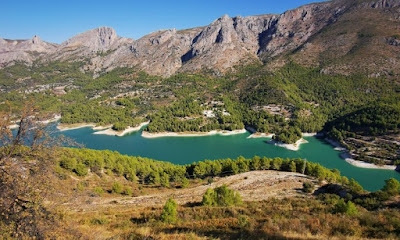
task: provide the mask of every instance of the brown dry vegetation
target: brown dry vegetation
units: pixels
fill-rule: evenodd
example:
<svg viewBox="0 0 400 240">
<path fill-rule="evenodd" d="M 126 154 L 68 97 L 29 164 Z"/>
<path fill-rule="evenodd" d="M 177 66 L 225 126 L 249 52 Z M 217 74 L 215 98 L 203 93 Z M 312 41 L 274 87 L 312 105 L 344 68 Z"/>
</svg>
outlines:
<svg viewBox="0 0 400 240">
<path fill-rule="evenodd" d="M 254 171 L 222 178 L 215 178 L 214 182 L 210 184 L 203 180 L 192 180 L 188 188 L 180 189 L 173 189 L 142 185 L 129 185 L 128 181 L 118 180 L 135 189 L 134 193 L 141 196 L 124 196 L 107 192 L 115 178 L 105 177 L 100 178 L 94 174 L 81 178 L 70 176 L 64 180 L 59 180 L 64 192 L 73 197 L 62 204 L 59 208 L 63 222 L 73 231 L 79 233 L 79 238 L 87 239 L 239 239 L 354 239 L 375 238 L 396 239 L 394 227 L 400 218 L 399 212 L 391 210 L 384 210 L 370 212 L 358 206 L 359 214 L 355 216 L 332 213 L 332 206 L 317 199 L 312 195 L 301 192 L 303 182 L 308 181 L 319 182 L 301 174 L 285 172 L 269 171 Z M 200 205 L 202 194 L 210 187 L 220 186 L 225 183 L 229 188 L 239 191 L 244 201 L 244 205 L 229 207 L 208 207 Z M 162 206 L 170 196 L 178 201 L 178 220 L 176 224 L 165 224 L 160 221 Z M 94 187 L 100 184 L 106 193 L 98 194 L 94 192 Z"/>
<path fill-rule="evenodd" d="M 85 180 L 85 186 L 81 191 L 81 196 L 73 199 L 69 202 L 64 204 L 67 209 L 78 212 L 80 211 L 89 212 L 98 211 L 101 209 L 133 207 L 161 207 L 169 198 L 173 198 L 181 205 L 197 203 L 201 202 L 202 197 L 208 188 L 214 188 L 225 184 L 231 189 L 239 191 L 244 201 L 260 201 L 268 199 L 272 197 L 281 198 L 296 196 L 300 194 L 303 182 L 308 181 L 315 181 L 310 177 L 298 173 L 288 172 L 266 171 L 253 171 L 222 178 L 215 178 L 211 184 L 205 181 L 193 180 L 190 188 L 172 189 L 149 186 L 139 189 L 134 184 L 135 194 L 140 195 L 131 197 L 111 194 L 96 195 L 90 193 L 94 193 L 94 187 L 99 186 L 99 179 L 97 176 L 89 177 Z M 77 178 L 71 178 L 68 184 L 62 185 L 75 186 L 80 182 Z M 105 189 L 111 189 L 111 186 L 106 185 L 111 183 L 107 180 L 100 184 Z M 121 180 L 127 186 L 132 187 L 130 182 Z"/>
</svg>

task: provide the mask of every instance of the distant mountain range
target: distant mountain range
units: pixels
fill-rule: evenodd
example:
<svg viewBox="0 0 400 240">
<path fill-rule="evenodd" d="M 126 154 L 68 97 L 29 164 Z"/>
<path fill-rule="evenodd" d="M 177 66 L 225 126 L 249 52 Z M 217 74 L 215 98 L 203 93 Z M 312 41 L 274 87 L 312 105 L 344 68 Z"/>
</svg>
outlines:
<svg viewBox="0 0 400 240">
<path fill-rule="evenodd" d="M 54 61 L 83 61 L 82 70 L 93 71 L 95 76 L 118 67 L 133 67 L 153 75 L 169 76 L 179 72 L 194 72 L 210 70 L 220 74 L 235 68 L 233 67 L 254 63 L 262 63 L 272 69 L 279 67 L 290 61 L 309 66 L 319 66 L 323 72 L 344 74 L 355 73 L 363 73 L 372 76 L 396 76 L 400 74 L 400 0 L 335 0 L 331 1 L 306 5 L 282 14 L 272 14 L 243 17 L 230 17 L 224 15 L 207 26 L 181 30 L 161 30 L 147 35 L 137 40 L 117 36 L 114 29 L 107 27 L 97 28 L 77 35 L 60 44 L 47 43 L 36 36 L 28 40 L 12 40 L 0 38 L 0 67 L 3 68 L 17 63 L 30 64 L 44 64 Z"/>
</svg>

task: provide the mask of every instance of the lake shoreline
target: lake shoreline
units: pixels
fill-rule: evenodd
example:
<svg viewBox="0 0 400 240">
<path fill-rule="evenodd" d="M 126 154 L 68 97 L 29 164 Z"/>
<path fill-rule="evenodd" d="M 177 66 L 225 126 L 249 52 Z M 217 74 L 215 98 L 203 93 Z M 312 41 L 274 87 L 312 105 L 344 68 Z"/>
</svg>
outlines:
<svg viewBox="0 0 400 240">
<path fill-rule="evenodd" d="M 90 127 L 94 130 L 98 130 L 99 131 L 92 133 L 97 135 L 124 136 L 130 133 L 139 131 L 139 130 L 150 122 L 142 122 L 139 126 L 133 127 L 129 127 L 122 131 L 116 131 L 111 129 L 112 125 L 104 126 L 98 126 L 93 123 L 63 124 L 61 123 L 57 125 L 57 129 L 61 131 L 73 130 L 81 128 Z M 218 135 L 226 136 L 246 133 L 250 129 L 240 129 L 242 130 L 227 131 L 215 130 L 208 132 L 171 132 L 151 133 L 144 131 L 142 132 L 141 136 L 148 139 L 166 137 L 196 137 Z M 324 141 L 333 146 L 335 150 L 341 152 L 340 157 L 348 163 L 356 167 L 362 168 L 373 169 L 396 170 L 398 166 L 392 165 L 378 165 L 362 161 L 355 160 L 346 148 L 339 143 L 326 137 Z M 269 144 L 285 148 L 292 151 L 299 151 L 301 144 L 308 143 L 303 137 L 293 144 L 286 144 L 273 140 L 265 141 Z M 272 138 L 274 134 L 259 133 L 250 131 L 252 134 L 246 138 Z M 304 137 L 315 137 L 320 135 L 316 133 L 302 133 Z M 59 120 L 56 115 L 55 118 L 41 122 L 48 123 Z M 8 126 L 11 129 L 19 128 L 17 124 Z"/>
<path fill-rule="evenodd" d="M 292 151 L 298 151 L 300 148 L 301 144 L 309 143 L 308 142 L 308 141 L 302 138 L 292 144 L 288 144 L 284 143 L 274 140 L 267 141 L 267 143 L 280 147 L 282 147 Z"/>
<path fill-rule="evenodd" d="M 41 121 L 37 121 L 38 124 L 42 124 L 46 125 L 50 123 L 59 121 L 61 119 L 61 115 L 59 114 L 54 114 L 52 118 L 45 120 Z M 12 121 L 13 124 L 9 125 L 8 128 L 12 130 L 14 129 L 18 129 L 19 128 L 19 124 L 17 124 L 21 121 Z"/>
<path fill-rule="evenodd" d="M 359 161 L 352 158 L 351 154 L 347 152 L 344 152 L 340 154 L 340 157 L 350 164 L 354 166 L 362 168 L 377 169 L 392 170 L 396 170 L 397 167 L 394 165 L 377 165 L 370 163 L 362 161 Z"/>
<path fill-rule="evenodd" d="M 116 136 L 121 137 L 131 133 L 134 132 L 140 131 L 143 127 L 148 125 L 151 122 L 149 121 L 145 122 L 143 122 L 138 125 L 139 126 L 133 127 L 129 127 L 122 131 L 117 131 L 112 129 L 111 127 L 101 131 L 94 132 L 93 134 L 98 135 L 105 135 Z"/>
<path fill-rule="evenodd" d="M 242 134 L 247 132 L 246 129 L 242 129 L 238 130 L 228 131 L 215 130 L 208 132 L 169 132 L 151 133 L 144 131 L 143 131 L 141 136 L 145 138 L 150 138 L 171 137 L 196 137 L 207 136 L 218 135 L 227 136 L 231 135 Z"/>
<path fill-rule="evenodd" d="M 130 126 L 125 129 L 121 131 L 117 131 L 112 129 L 113 125 L 99 126 L 94 123 L 85 123 L 69 124 L 65 124 L 61 123 L 57 125 L 57 129 L 60 131 L 66 131 L 89 127 L 93 129 L 91 130 L 97 131 L 92 134 L 98 135 L 102 135 L 117 136 L 121 137 L 133 132 L 137 132 L 145 126 L 149 124 L 149 121 L 145 122 L 143 122 L 139 124 L 140 125 L 134 127 L 130 127 Z"/>
<path fill-rule="evenodd" d="M 16 124 L 12 124 L 7 127 L 12 130 L 14 129 L 18 129 L 19 127 L 19 125 L 15 123 Z"/>
<path fill-rule="evenodd" d="M 258 133 L 257 133 L 254 133 L 249 136 L 246 138 L 272 138 L 275 134 Z"/>
<path fill-rule="evenodd" d="M 104 129 L 104 126 L 98 126 L 94 123 L 82 123 L 70 124 L 60 123 L 57 125 L 57 129 L 60 131 L 66 131 L 78 129 L 87 127 L 91 127 L 94 130 L 100 130 Z"/>
<path fill-rule="evenodd" d="M 336 151 L 341 151 L 340 157 L 348 163 L 356 167 L 362 168 L 373 169 L 393 170 L 397 170 L 397 166 L 393 165 L 378 165 L 371 163 L 366 162 L 357 160 L 354 159 L 349 151 L 338 142 L 328 138 L 323 139 L 328 143 L 333 146 Z"/>
<path fill-rule="evenodd" d="M 86 148 L 101 150 L 117 151 L 130 156 L 138 156 L 155 159 L 162 161 L 166 161 L 181 165 L 185 165 L 204 160 L 224 159 L 229 158 L 234 159 L 240 156 L 247 158 L 251 158 L 256 155 L 261 157 L 276 158 L 288 158 L 292 159 L 296 158 L 307 159 L 307 161 L 319 163 L 330 168 L 337 168 L 349 178 L 353 178 L 360 182 L 365 189 L 373 191 L 381 189 L 384 181 L 392 177 L 396 179 L 400 180 L 400 175 L 396 171 L 376 169 L 367 169 L 355 167 L 347 163 L 339 156 L 340 152 L 335 151 L 332 146 L 324 142 L 323 138 L 307 137 L 303 138 L 309 142 L 307 144 L 301 145 L 299 151 L 294 151 L 265 142 L 272 139 L 264 138 L 248 139 L 250 133 L 246 133 L 223 137 L 217 135 L 201 137 L 171 137 L 148 139 L 141 136 L 142 132 L 147 130 L 145 126 L 138 132 L 121 137 L 95 135 L 91 128 L 82 128 L 77 130 L 71 131 L 60 132 L 56 130 L 57 134 L 63 134 L 79 143 L 86 144 Z M 51 127 L 55 129 L 57 123 L 53 123 Z"/>
<path fill-rule="evenodd" d="M 304 137 L 316 137 L 321 135 L 317 133 L 302 133 L 302 137 L 302 138 L 292 144 L 287 144 L 273 140 L 265 141 L 269 144 L 285 148 L 292 151 L 298 151 L 300 148 L 301 144 L 304 144 L 309 142 L 303 138 Z M 252 129 L 249 130 L 253 133 L 247 138 L 267 138 L 271 139 L 275 134 L 270 134 L 262 133 L 251 131 Z"/>
<path fill-rule="evenodd" d="M 271 138 L 276 134 L 271 134 L 256 132 L 254 129 L 250 128 L 245 128 L 251 133 L 253 133 L 247 138 Z M 302 136 L 305 137 L 314 137 L 321 136 L 321 134 L 315 133 L 302 133 Z"/>
<path fill-rule="evenodd" d="M 50 123 L 59 121 L 61 119 L 61 115 L 59 114 L 55 114 L 53 118 L 42 121 L 39 121 L 40 124 L 48 124 Z"/>
</svg>

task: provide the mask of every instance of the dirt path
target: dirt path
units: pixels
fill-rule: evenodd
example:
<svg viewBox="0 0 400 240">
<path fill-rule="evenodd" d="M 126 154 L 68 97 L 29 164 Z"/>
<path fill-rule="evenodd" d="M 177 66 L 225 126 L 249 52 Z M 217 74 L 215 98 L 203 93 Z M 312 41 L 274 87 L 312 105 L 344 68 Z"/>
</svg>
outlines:
<svg viewBox="0 0 400 240">
<path fill-rule="evenodd" d="M 225 184 L 230 188 L 239 191 L 244 201 L 260 201 L 272 197 L 278 197 L 283 198 L 298 195 L 304 181 L 313 181 L 309 177 L 298 173 L 271 171 L 254 171 L 221 178 L 215 178 L 212 184 L 197 186 L 191 188 L 179 189 L 168 189 L 156 194 L 134 197 L 123 197 L 103 198 L 99 197 L 88 203 L 78 205 L 71 203 L 66 206 L 72 210 L 79 211 L 96 211 L 102 208 L 128 206 L 142 207 L 157 206 L 163 205 L 168 198 L 173 198 L 181 205 L 188 203 L 200 202 L 205 191 L 209 188 L 213 188 Z"/>
</svg>

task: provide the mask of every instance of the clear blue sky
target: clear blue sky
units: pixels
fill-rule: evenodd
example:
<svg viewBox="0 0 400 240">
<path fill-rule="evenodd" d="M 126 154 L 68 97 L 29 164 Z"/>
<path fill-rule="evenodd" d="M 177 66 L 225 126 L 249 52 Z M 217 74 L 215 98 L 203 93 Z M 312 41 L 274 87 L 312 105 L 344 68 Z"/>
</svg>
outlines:
<svg viewBox="0 0 400 240">
<path fill-rule="evenodd" d="M 5 0 L 1 2 L 0 27 L 0 37 L 11 39 L 27 39 L 37 34 L 45 41 L 60 43 L 75 35 L 84 31 L 102 26 L 113 27 L 119 36 L 128 37 L 136 39 L 151 32 L 161 29 L 168 29 L 172 28 L 181 29 L 207 25 L 217 18 L 225 14 L 232 16 L 243 16 L 273 13 L 279 13 L 319 0 L 200 0 L 196 1 L 190 0 L 143 0 L 139 1 L 131 0 L 55 0 Z"/>
</svg>

